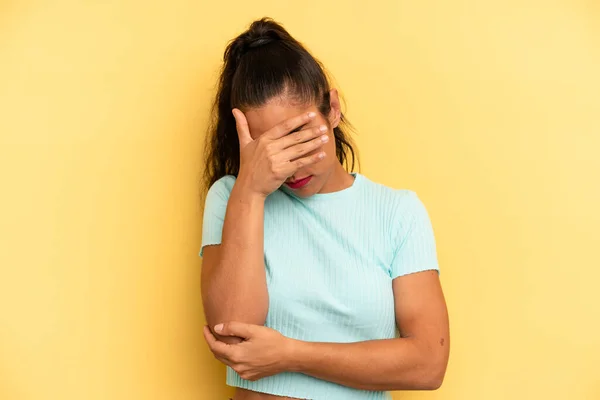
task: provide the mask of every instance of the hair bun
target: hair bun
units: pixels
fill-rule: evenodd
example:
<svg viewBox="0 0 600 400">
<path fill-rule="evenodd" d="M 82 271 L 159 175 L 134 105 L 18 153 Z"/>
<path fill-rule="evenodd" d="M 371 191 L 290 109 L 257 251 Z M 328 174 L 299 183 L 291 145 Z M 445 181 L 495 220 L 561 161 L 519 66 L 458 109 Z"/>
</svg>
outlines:
<svg viewBox="0 0 600 400">
<path fill-rule="evenodd" d="M 231 42 L 225 53 L 224 61 L 232 61 L 233 65 L 237 65 L 245 54 L 254 49 L 279 41 L 287 41 L 296 42 L 283 27 L 272 19 L 265 17 L 252 23 L 248 29 Z"/>
<path fill-rule="evenodd" d="M 260 37 L 253 39 L 249 39 L 247 45 L 248 48 L 255 48 L 263 46 L 273 42 L 279 38 L 274 38 L 267 36 L 262 36 L 264 37 Z"/>
<path fill-rule="evenodd" d="M 255 48 L 263 46 L 278 40 L 282 40 L 284 35 L 286 34 L 285 30 L 278 24 L 269 18 L 263 18 L 253 22 L 247 31 L 246 44 L 247 48 Z"/>
</svg>

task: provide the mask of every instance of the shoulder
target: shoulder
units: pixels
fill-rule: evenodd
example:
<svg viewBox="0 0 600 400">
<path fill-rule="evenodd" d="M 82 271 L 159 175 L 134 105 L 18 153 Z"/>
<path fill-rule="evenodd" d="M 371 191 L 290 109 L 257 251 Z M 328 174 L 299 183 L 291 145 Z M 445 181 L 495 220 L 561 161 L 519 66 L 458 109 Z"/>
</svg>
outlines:
<svg viewBox="0 0 600 400">
<path fill-rule="evenodd" d="M 209 191 L 218 192 L 226 191 L 230 192 L 232 189 L 235 183 L 236 179 L 236 177 L 232 175 L 226 175 L 221 178 L 214 183 L 209 189 Z"/>
<path fill-rule="evenodd" d="M 206 197 L 207 201 L 215 200 L 219 199 L 224 201 L 228 200 L 230 194 L 236 181 L 236 177 L 231 175 L 226 175 L 215 182 L 209 189 Z"/>
<path fill-rule="evenodd" d="M 363 180 L 366 191 L 372 195 L 376 200 L 388 203 L 392 209 L 401 208 L 409 209 L 423 204 L 422 203 L 417 193 L 409 189 L 401 188 L 394 188 L 374 181 L 361 174 L 361 179 Z"/>
<path fill-rule="evenodd" d="M 362 177 L 366 191 L 373 200 L 373 205 L 383 211 L 393 220 L 397 222 L 410 220 L 421 215 L 426 212 L 425 205 L 417 193 L 412 190 L 404 188 L 394 188 L 371 180 L 363 176 Z"/>
</svg>

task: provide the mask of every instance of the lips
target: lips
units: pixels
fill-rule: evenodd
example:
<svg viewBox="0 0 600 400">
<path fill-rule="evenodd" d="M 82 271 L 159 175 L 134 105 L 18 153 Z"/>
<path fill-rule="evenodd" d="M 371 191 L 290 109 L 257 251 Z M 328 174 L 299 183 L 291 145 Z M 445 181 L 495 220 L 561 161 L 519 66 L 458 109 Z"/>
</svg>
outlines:
<svg viewBox="0 0 600 400">
<path fill-rule="evenodd" d="M 298 189 L 308 184 L 309 182 L 312 178 L 312 176 L 308 176 L 308 177 L 302 179 L 296 180 L 292 182 L 286 182 L 285 184 L 289 187 L 293 189 Z"/>
</svg>

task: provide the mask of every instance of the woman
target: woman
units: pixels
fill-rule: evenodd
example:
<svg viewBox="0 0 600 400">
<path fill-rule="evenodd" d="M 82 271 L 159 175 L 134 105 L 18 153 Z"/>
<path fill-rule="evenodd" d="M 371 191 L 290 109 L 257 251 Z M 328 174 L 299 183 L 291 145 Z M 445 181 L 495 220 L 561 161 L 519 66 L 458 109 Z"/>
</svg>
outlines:
<svg viewBox="0 0 600 400">
<path fill-rule="evenodd" d="M 215 356 L 227 366 L 227 384 L 237 387 L 234 400 L 309 399 L 342 400 L 390 398 L 386 391 L 406 389 L 437 389 L 441 384 L 447 364 L 449 339 L 447 312 L 439 280 L 434 238 L 427 212 L 414 192 L 390 189 L 356 173 L 347 173 L 353 169 L 355 153 L 346 132 L 337 91 L 331 88 L 320 63 L 279 25 L 268 18 L 257 21 L 227 46 L 215 107 L 215 117 L 207 153 L 207 180 L 210 186 L 205 205 L 202 250 L 202 293 L 207 323 L 204 335 Z"/>
</svg>

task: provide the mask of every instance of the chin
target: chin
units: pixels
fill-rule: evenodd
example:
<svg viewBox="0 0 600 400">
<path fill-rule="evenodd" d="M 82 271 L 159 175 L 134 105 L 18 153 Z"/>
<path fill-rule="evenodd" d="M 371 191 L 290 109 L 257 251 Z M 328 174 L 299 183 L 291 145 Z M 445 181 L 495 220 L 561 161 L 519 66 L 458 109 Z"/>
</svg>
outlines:
<svg viewBox="0 0 600 400">
<path fill-rule="evenodd" d="M 314 180 L 309 183 L 309 184 L 302 188 L 295 190 L 294 193 L 298 196 L 304 198 L 310 197 L 318 193 L 319 191 L 319 187 Z"/>
<path fill-rule="evenodd" d="M 303 188 L 299 190 L 295 190 L 294 193 L 299 197 L 306 198 L 311 196 L 315 194 L 316 192 L 316 191 L 310 188 Z"/>
</svg>

